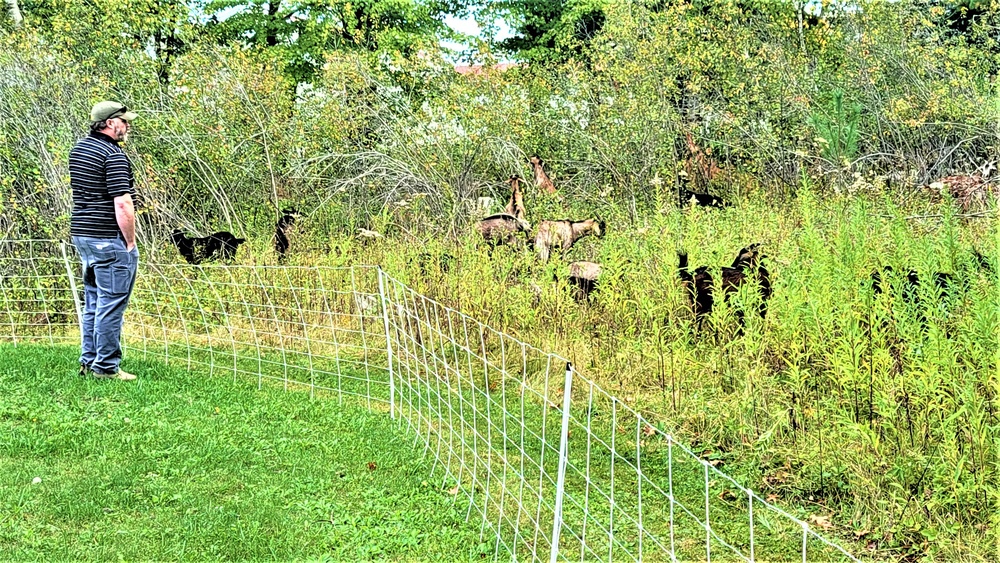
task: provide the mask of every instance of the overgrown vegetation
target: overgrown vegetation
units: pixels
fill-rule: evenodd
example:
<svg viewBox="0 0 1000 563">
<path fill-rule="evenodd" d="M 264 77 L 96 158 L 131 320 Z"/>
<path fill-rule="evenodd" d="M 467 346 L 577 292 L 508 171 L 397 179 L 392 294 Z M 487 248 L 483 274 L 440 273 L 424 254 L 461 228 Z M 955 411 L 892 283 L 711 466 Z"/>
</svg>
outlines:
<svg viewBox="0 0 1000 563">
<path fill-rule="evenodd" d="M 308 36 L 282 32 L 281 40 L 229 45 L 177 13 L 132 20 L 135 6 L 111 2 L 108 11 L 128 14 L 108 28 L 78 5 L 22 3 L 26 23 L 0 34 L 0 237 L 66 237 L 70 209 L 66 157 L 93 101 L 115 97 L 138 109 L 132 153 L 144 205 L 140 239 L 152 260 L 180 259 L 165 243 L 176 226 L 195 236 L 225 229 L 248 239 L 240 260 L 274 261 L 270 238 L 282 207 L 301 210 L 289 263 L 377 262 L 452 306 L 539 345 L 567 355 L 590 376 L 679 430 L 678 435 L 720 457 L 752 487 L 786 499 L 828 506 L 843 533 L 856 535 L 879 555 L 997 558 L 998 314 L 998 279 L 973 265 L 974 248 L 997 261 L 995 202 L 964 217 L 924 187 L 943 175 L 973 173 L 997 158 L 1000 96 L 996 88 L 998 7 L 995 2 L 719 2 L 642 0 L 558 2 L 558 21 L 539 3 L 497 3 L 483 13 L 508 15 L 521 39 L 479 48 L 476 56 L 489 67 L 504 47 L 530 62 L 509 70 L 458 76 L 429 40 L 410 41 L 404 49 L 389 41 L 294 43 Z M 527 190 L 528 220 L 599 217 L 609 224 L 607 238 L 581 241 L 568 258 L 598 260 L 604 269 L 597 300 L 582 309 L 563 292 L 565 263 L 538 264 L 530 254 L 495 252 L 490 258 L 469 235 L 480 197 L 491 196 L 498 212 L 507 196 L 504 182 L 512 173 L 531 178 L 527 155 L 543 156 L 563 200 Z M 739 247 L 762 240 L 774 290 L 764 322 L 750 314 L 745 334 L 735 338 L 724 306 L 707 331 L 695 334 L 676 275 L 676 251 L 687 250 L 693 266 L 727 264 Z M 900 271 L 955 273 L 961 289 L 941 300 L 928 285 L 919 304 L 871 292 L 869 274 L 887 264 Z M 709 172 L 693 185 L 737 203 L 727 210 L 678 209 L 677 176 L 692 156 L 687 137 L 702 151 Z M 457 258 L 449 272 L 419 270 L 421 252 Z M 148 41 L 169 28 L 183 44 L 169 56 Z M 386 236 L 367 243 L 354 237 L 359 227 Z M 472 7 L 457 1 L 427 17 Z M 434 38 L 434 24 L 416 35 Z"/>
</svg>

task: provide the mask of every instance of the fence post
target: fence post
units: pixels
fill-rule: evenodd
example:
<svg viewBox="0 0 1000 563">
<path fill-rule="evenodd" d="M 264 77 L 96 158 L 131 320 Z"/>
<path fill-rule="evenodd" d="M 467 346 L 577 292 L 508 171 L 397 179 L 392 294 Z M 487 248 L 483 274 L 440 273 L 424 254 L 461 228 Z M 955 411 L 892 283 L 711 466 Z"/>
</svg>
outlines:
<svg viewBox="0 0 1000 563">
<path fill-rule="evenodd" d="M 382 306 L 387 353 L 387 360 L 389 376 L 390 404 L 390 410 L 391 418 L 396 419 L 395 404 L 395 390 L 393 364 L 393 353 L 390 335 L 388 309 L 385 276 L 384 272 L 381 267 L 377 267 L 377 271 L 379 286 L 379 290 Z"/>
<path fill-rule="evenodd" d="M 566 468 L 568 461 L 568 440 L 572 383 L 572 364 L 567 361 L 563 393 L 562 418 L 558 467 L 556 496 L 554 508 L 553 526 L 550 555 L 550 563 L 557 561 L 559 551 L 559 543 L 561 530 Z"/>
<path fill-rule="evenodd" d="M 60 242 L 60 248 L 66 269 L 70 287 L 72 294 L 79 327 L 83 327 L 81 303 L 72 269 L 66 250 L 66 246 L 65 242 Z"/>
</svg>

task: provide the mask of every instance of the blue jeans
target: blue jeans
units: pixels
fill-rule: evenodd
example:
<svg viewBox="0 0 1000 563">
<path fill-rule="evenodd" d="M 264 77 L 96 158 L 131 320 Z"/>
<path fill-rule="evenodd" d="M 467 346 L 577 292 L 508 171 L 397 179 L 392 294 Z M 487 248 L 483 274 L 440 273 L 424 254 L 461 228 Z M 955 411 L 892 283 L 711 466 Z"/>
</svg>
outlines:
<svg viewBox="0 0 1000 563">
<path fill-rule="evenodd" d="M 71 238 L 81 258 L 84 284 L 84 304 L 82 312 L 82 338 L 80 364 L 97 374 L 108 375 L 118 373 L 122 354 L 120 339 L 124 313 L 134 287 L 139 259 L 137 247 L 128 252 L 123 238 L 96 238 L 75 236 Z"/>
</svg>

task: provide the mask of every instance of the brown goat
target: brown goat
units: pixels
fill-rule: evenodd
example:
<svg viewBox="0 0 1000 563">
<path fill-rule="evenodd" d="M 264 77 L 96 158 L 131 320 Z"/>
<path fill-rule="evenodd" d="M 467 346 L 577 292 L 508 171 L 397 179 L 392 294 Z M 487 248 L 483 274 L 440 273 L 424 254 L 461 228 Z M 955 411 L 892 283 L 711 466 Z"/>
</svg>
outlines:
<svg viewBox="0 0 1000 563">
<path fill-rule="evenodd" d="M 592 292 L 597 289 L 597 285 L 601 272 L 601 268 L 600 264 L 587 261 L 578 261 L 569 264 L 569 276 L 568 281 L 573 287 L 573 298 L 578 302 L 583 302 L 587 300 Z"/>
<path fill-rule="evenodd" d="M 532 228 L 528 222 L 513 215 L 505 213 L 500 213 L 485 218 L 478 223 L 478 230 L 486 242 L 492 246 L 496 246 L 502 244 L 513 245 L 516 241 L 518 232 L 529 233 Z"/>
<path fill-rule="evenodd" d="M 695 190 L 702 191 L 711 183 L 722 175 L 722 170 L 713 158 L 695 142 L 692 134 L 688 132 L 685 136 L 685 144 L 689 155 L 684 161 L 683 167 L 688 179 L 692 183 Z"/>
<path fill-rule="evenodd" d="M 578 239 L 591 234 L 601 237 L 606 231 L 606 226 L 604 222 L 597 219 L 588 219 L 583 221 L 560 220 L 556 221 L 544 221 L 540 223 L 534 238 L 534 245 L 540 259 L 545 263 L 549 258 L 552 250 L 557 247 L 561 249 L 563 257 Z"/>
<path fill-rule="evenodd" d="M 678 174 L 678 192 L 679 202 L 682 209 L 692 202 L 696 205 L 707 207 L 726 207 L 727 203 L 720 198 L 708 193 L 709 186 L 722 177 L 723 171 L 709 153 L 698 146 L 690 132 L 685 134 L 685 142 L 687 154 L 683 162 L 683 168 Z"/>
<path fill-rule="evenodd" d="M 767 302 L 772 293 L 769 272 L 759 261 L 764 257 L 760 249 L 761 243 L 755 243 L 741 250 L 731 266 L 722 268 L 722 288 L 728 301 L 730 294 L 737 292 L 741 286 L 756 277 L 761 301 L 758 308 L 758 312 L 762 318 L 766 318 Z M 743 313 L 740 309 L 735 312 L 741 326 L 743 326 Z"/>
<path fill-rule="evenodd" d="M 948 191 L 964 213 L 974 209 L 982 209 L 988 205 L 991 192 L 996 192 L 995 188 L 991 186 L 990 177 L 995 168 L 994 163 L 990 162 L 981 167 L 974 173 L 949 176 L 937 179 L 932 185 Z"/>
<path fill-rule="evenodd" d="M 536 185 L 548 194 L 556 194 L 557 192 L 551 180 L 543 169 L 544 161 L 535 154 L 528 159 L 532 166 Z"/>
</svg>

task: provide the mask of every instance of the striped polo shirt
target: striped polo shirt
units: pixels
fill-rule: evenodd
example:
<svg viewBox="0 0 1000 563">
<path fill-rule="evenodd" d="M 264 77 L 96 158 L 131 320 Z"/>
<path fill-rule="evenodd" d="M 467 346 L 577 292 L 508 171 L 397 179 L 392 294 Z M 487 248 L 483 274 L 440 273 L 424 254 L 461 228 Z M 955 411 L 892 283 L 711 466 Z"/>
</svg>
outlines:
<svg viewBox="0 0 1000 563">
<path fill-rule="evenodd" d="M 126 194 L 134 194 L 134 178 L 130 161 L 116 141 L 104 134 L 92 132 L 89 136 L 80 140 L 71 151 L 69 157 L 70 184 L 72 189 L 73 205 L 71 224 L 71 235 L 98 238 L 117 238 L 120 233 L 115 213 L 114 198 Z"/>
</svg>

